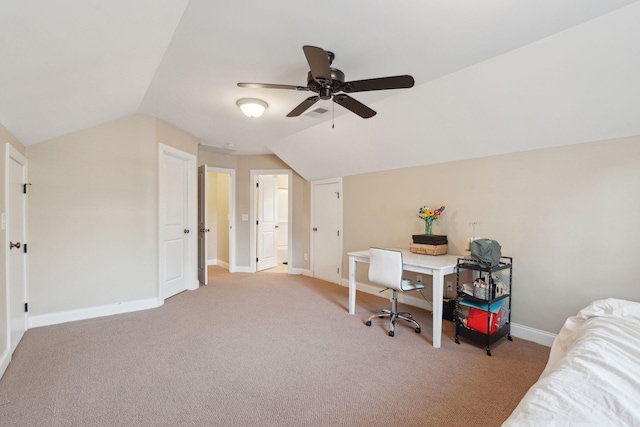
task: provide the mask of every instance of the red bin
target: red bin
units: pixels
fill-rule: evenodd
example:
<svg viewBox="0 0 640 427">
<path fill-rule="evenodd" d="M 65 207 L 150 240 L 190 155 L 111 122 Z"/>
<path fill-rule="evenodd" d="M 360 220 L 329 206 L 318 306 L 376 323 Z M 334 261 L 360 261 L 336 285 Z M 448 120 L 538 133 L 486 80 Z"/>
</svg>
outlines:
<svg viewBox="0 0 640 427">
<path fill-rule="evenodd" d="M 489 312 L 488 311 L 472 307 L 470 307 L 468 316 L 467 321 L 467 326 L 472 329 L 487 334 L 488 316 Z M 491 313 L 490 333 L 495 333 L 498 329 L 500 324 L 501 314 L 501 310 L 496 313 Z"/>
</svg>

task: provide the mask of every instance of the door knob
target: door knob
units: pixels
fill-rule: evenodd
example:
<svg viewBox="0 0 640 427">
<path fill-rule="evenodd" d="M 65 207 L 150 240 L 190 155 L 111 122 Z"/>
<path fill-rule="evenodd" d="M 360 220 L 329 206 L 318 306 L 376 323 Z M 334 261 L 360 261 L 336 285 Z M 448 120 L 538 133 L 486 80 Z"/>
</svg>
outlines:
<svg viewBox="0 0 640 427">
<path fill-rule="evenodd" d="M 317 227 L 315 227 L 314 226 L 313 231 L 318 231 Z"/>
<path fill-rule="evenodd" d="M 13 249 L 14 247 L 19 249 L 21 247 L 21 243 L 19 242 L 16 243 L 10 242 L 10 249 Z"/>
<path fill-rule="evenodd" d="M 187 234 L 191 231 L 188 229 L 184 229 L 184 233 Z"/>
</svg>

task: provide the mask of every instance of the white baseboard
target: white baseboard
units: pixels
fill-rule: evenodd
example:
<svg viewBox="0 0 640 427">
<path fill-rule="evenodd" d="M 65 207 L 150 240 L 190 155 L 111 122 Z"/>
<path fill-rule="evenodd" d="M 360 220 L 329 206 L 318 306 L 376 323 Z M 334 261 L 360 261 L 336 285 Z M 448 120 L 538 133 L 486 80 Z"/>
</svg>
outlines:
<svg viewBox="0 0 640 427">
<path fill-rule="evenodd" d="M 223 261 L 218 259 L 212 259 L 207 261 L 207 266 L 211 266 L 212 265 L 216 266 L 220 266 L 229 270 L 229 266 L 228 262 Z"/>
<path fill-rule="evenodd" d="M 312 277 L 310 270 L 288 266 L 288 274 L 297 275 L 303 275 L 307 276 Z M 255 273 L 255 271 L 252 271 L 250 266 L 236 266 L 235 270 L 229 269 L 229 272 L 233 273 L 237 272 L 242 273 Z"/>
<path fill-rule="evenodd" d="M 550 347 L 553 343 L 557 335 L 544 331 L 537 329 L 531 328 L 527 326 L 516 324 L 512 322 L 511 325 L 511 335 L 515 337 L 535 342 L 542 345 Z"/>
<path fill-rule="evenodd" d="M 11 360 L 11 350 L 8 346 L 2 353 L 0 357 L 0 379 L 1 379 L 5 372 Z"/>
<path fill-rule="evenodd" d="M 29 316 L 29 328 L 41 327 L 74 321 L 101 317 L 155 308 L 162 306 L 165 301 L 161 298 L 151 298 L 142 300 L 132 301 L 87 308 L 70 310 L 40 315 Z"/>
<path fill-rule="evenodd" d="M 522 325 L 511 322 L 511 336 L 531 341 L 550 347 L 555 339 L 556 335 L 548 332 Z M 421 308 L 430 311 L 432 310 L 432 305 L 421 297 L 398 293 L 397 297 L 399 302 L 408 305 Z M 361 283 L 356 283 L 357 290 L 366 293 L 387 298 L 391 297 L 388 292 L 380 293 L 381 287 L 373 285 Z M 348 279 L 342 279 L 341 284 L 343 286 L 348 287 Z M 431 298 L 431 294 L 425 294 L 426 298 Z"/>
</svg>

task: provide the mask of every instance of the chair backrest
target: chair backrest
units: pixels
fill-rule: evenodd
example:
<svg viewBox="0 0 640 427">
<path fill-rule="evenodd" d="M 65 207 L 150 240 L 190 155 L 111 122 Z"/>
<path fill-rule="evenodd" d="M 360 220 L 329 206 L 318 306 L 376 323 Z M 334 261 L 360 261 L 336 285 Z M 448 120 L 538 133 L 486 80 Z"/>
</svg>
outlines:
<svg viewBox="0 0 640 427">
<path fill-rule="evenodd" d="M 370 248 L 370 262 L 368 278 L 370 282 L 390 288 L 398 290 L 402 290 L 401 285 L 403 270 L 403 265 L 402 252 L 395 250 L 376 248 Z"/>
</svg>

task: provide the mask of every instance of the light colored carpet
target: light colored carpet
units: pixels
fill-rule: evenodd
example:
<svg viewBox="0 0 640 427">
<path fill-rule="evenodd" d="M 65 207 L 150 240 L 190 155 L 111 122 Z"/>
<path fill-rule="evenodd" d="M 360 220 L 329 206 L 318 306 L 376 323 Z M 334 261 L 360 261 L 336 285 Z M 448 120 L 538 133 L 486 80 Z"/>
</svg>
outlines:
<svg viewBox="0 0 640 427">
<path fill-rule="evenodd" d="M 395 338 L 387 336 L 387 322 L 379 319 L 371 328 L 364 325 L 365 318 L 390 304 L 385 298 L 359 293 L 356 316 L 347 314 L 348 289 L 307 277 L 273 273 L 233 274 L 213 268 L 209 285 L 168 299 L 163 307 L 145 311 L 33 329 L 26 333 L 0 383 L 0 425 L 5 426 L 459 426 L 500 426 L 541 372 L 549 355 L 549 348 L 515 338 L 512 343 L 504 339 L 492 346 L 492 357 L 487 356 L 482 346 L 469 342 L 455 344 L 453 324 L 445 320 L 442 349 L 431 347 L 431 313 L 404 305 L 422 325 L 422 333 L 417 335 L 411 327 L 397 326 Z"/>
</svg>

